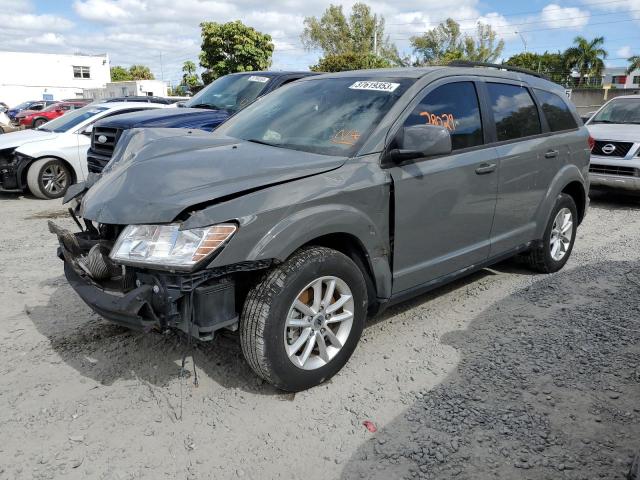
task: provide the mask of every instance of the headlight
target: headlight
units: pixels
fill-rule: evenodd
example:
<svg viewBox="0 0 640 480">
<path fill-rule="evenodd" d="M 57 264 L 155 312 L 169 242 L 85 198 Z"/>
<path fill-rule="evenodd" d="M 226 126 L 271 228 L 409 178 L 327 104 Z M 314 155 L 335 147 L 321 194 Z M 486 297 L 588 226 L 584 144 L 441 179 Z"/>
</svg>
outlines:
<svg viewBox="0 0 640 480">
<path fill-rule="evenodd" d="M 131 225 L 126 227 L 119 236 L 111 252 L 110 257 L 114 261 L 123 263 L 164 266 L 182 268 L 191 267 L 211 254 L 224 244 L 237 230 L 236 224 L 226 223 L 203 228 L 198 228 L 187 230 L 180 230 L 178 224 L 160 225 Z"/>
</svg>

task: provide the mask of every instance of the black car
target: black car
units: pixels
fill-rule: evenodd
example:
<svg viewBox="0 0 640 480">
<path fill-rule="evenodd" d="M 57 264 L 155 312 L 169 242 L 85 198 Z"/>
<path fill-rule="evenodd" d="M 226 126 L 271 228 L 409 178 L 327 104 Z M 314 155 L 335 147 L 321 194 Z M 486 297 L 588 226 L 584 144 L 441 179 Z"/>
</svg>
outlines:
<svg viewBox="0 0 640 480">
<path fill-rule="evenodd" d="M 231 116 L 258 98 L 290 82 L 315 74 L 314 72 L 280 72 L 258 71 L 232 74 L 221 77 L 203 89 L 179 108 L 173 109 L 163 109 L 152 112 L 142 112 L 118 116 L 97 122 L 93 129 L 91 145 L 87 155 L 89 172 L 100 173 L 106 164 L 110 161 L 116 145 L 124 130 L 135 128 L 186 128 L 212 131 Z"/>
</svg>

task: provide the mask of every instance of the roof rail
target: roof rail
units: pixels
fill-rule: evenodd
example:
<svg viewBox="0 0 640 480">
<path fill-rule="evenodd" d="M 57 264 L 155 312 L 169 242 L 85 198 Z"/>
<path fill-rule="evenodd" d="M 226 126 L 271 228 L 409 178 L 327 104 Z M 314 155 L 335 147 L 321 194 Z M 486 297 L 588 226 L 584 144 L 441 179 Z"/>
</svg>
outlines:
<svg viewBox="0 0 640 480">
<path fill-rule="evenodd" d="M 506 64 L 496 64 L 492 63 L 471 61 L 459 60 L 455 60 L 448 63 L 447 66 L 458 67 L 481 67 L 492 68 L 521 73 L 534 76 L 540 78 L 547 80 L 550 80 L 548 76 L 535 71 L 519 67 L 513 66 Z"/>
</svg>

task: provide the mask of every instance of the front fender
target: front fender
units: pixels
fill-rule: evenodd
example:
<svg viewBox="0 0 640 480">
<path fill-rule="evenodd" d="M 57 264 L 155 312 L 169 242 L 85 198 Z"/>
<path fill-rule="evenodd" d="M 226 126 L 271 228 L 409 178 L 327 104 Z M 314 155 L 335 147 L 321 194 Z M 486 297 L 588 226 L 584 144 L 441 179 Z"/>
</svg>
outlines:
<svg viewBox="0 0 640 480">
<path fill-rule="evenodd" d="M 345 235 L 356 240 L 369 262 L 379 296 L 385 297 L 391 285 L 389 234 L 390 180 L 377 164 L 377 156 L 369 161 L 364 158 L 349 162 L 337 170 L 276 185 L 209 206 L 192 214 L 181 226 L 185 229 L 194 228 L 227 221 L 237 221 L 240 227 L 229 243 L 212 261 L 207 267 L 213 268 L 242 262 L 272 259 L 283 262 L 296 250 L 318 238 L 338 234 Z"/>
</svg>

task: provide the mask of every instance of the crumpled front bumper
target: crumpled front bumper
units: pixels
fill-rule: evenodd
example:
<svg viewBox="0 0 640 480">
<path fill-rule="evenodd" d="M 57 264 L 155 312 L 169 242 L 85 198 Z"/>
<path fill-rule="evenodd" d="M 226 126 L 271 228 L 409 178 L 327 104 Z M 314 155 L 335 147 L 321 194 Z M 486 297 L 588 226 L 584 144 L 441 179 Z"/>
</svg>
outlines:
<svg viewBox="0 0 640 480">
<path fill-rule="evenodd" d="M 159 329 L 163 326 L 160 320 L 156 315 L 152 306 L 153 300 L 153 287 L 149 285 L 143 285 L 121 296 L 101 290 L 87 278 L 81 276 L 69 262 L 65 260 L 64 265 L 65 276 L 72 287 L 85 303 L 101 316 L 115 323 L 134 329 L 149 330 L 155 328 Z M 59 256 L 64 259 L 64 255 L 60 252 Z"/>
<path fill-rule="evenodd" d="M 235 281 L 225 272 L 202 271 L 189 274 L 185 273 L 150 271 L 142 269 L 122 268 L 122 276 L 116 276 L 104 281 L 94 280 L 85 262 L 88 245 L 79 234 L 73 234 L 49 221 L 49 230 L 57 236 L 59 243 L 57 254 L 64 262 L 64 272 L 68 282 L 85 303 L 98 314 L 110 321 L 137 330 L 156 330 L 178 329 L 200 340 L 210 340 L 217 329 L 234 327 L 238 320 L 235 298 Z"/>
</svg>

